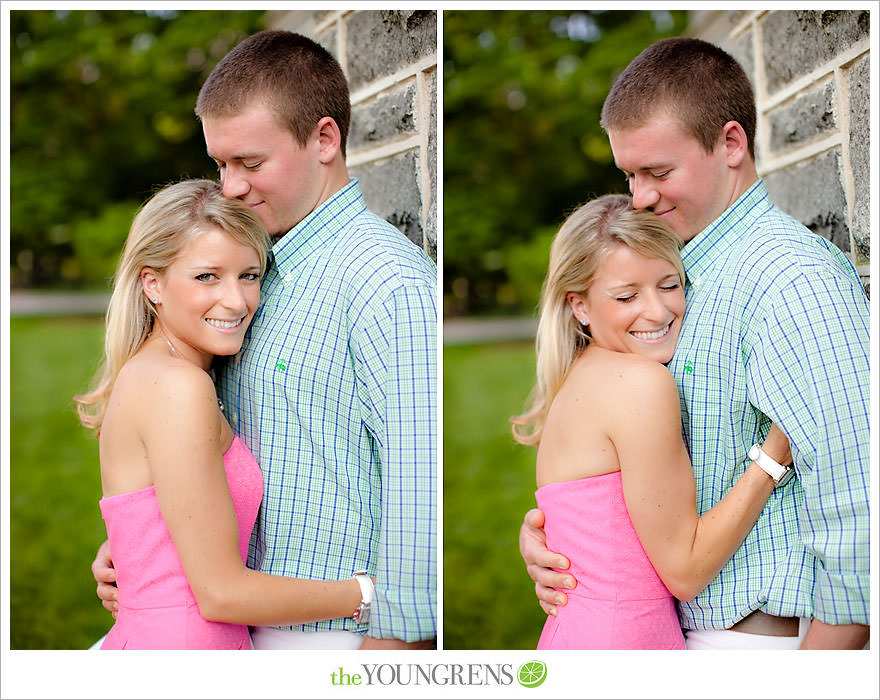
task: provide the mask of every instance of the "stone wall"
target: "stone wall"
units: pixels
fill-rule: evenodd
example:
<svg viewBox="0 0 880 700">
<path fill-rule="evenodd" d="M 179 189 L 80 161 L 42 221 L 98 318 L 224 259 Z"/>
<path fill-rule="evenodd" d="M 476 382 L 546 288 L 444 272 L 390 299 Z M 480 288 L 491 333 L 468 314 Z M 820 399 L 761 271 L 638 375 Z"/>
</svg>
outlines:
<svg viewBox="0 0 880 700">
<path fill-rule="evenodd" d="M 436 260 L 437 252 L 437 20 L 435 11 L 370 10 L 366 11 L 301 11 L 269 12 L 269 27 L 299 32 L 314 39 L 330 51 L 340 63 L 349 81 L 352 106 L 352 122 L 347 145 L 347 161 L 350 174 L 358 178 L 369 208 L 392 223 Z"/>
<path fill-rule="evenodd" d="M 756 96 L 757 113 L 756 159 L 759 172 L 777 204 L 816 233 L 831 240 L 852 259 L 867 289 L 869 282 L 870 214 L 869 13 L 865 10 L 793 11 L 693 11 L 689 34 L 721 46 L 741 62 L 752 82 Z"/>
</svg>

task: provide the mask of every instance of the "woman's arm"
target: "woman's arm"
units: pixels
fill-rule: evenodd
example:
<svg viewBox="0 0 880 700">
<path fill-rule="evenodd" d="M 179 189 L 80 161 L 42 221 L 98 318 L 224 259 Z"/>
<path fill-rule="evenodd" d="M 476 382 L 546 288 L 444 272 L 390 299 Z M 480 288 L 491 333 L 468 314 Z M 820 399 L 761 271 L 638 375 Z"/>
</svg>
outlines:
<svg viewBox="0 0 880 700">
<path fill-rule="evenodd" d="M 246 569 L 239 551 L 237 523 L 222 461 L 217 403 L 213 385 L 205 373 L 182 366 L 163 374 L 147 392 L 142 432 L 159 504 L 202 615 L 208 620 L 257 625 L 292 624 L 351 615 L 361 602 L 360 589 L 356 581 L 316 581 L 274 576 Z"/>
<path fill-rule="evenodd" d="M 693 599 L 714 578 L 741 544 L 756 522 L 775 485 L 771 477 L 753 462 L 720 502 L 700 517 L 696 510 L 696 487 L 689 457 L 681 437 L 680 405 L 674 379 L 661 364 L 639 363 L 623 374 L 621 391 L 611 403 L 611 438 L 618 452 L 627 509 L 645 551 L 663 581 L 672 594 L 681 600 Z M 784 436 L 779 430 L 765 442 L 765 451 L 779 461 L 789 449 Z"/>
</svg>

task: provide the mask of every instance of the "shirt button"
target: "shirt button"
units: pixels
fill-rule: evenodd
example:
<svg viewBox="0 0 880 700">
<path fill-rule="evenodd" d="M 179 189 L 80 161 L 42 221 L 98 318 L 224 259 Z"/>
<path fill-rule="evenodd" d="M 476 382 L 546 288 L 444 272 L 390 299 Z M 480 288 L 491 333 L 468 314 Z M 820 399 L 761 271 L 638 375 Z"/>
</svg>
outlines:
<svg viewBox="0 0 880 700">
<path fill-rule="evenodd" d="M 285 282 L 290 282 L 292 279 L 292 273 L 287 273 L 283 278 Z"/>
<path fill-rule="evenodd" d="M 701 278 L 702 277 L 698 276 L 691 280 L 691 284 L 696 287 L 698 287 L 701 283 Z"/>
</svg>

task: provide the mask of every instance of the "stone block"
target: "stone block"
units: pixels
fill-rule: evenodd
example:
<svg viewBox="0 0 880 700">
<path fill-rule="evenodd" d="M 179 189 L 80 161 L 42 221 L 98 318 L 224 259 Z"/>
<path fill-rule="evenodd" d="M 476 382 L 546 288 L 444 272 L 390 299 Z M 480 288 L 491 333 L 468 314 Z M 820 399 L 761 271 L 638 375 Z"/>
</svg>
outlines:
<svg viewBox="0 0 880 700">
<path fill-rule="evenodd" d="M 437 106 L 437 74 L 435 70 L 425 75 L 427 91 L 429 98 L 428 104 L 424 107 L 428 112 L 428 146 L 427 161 L 430 178 L 430 204 L 427 218 L 425 232 L 430 248 L 429 254 L 436 260 L 437 237 Z"/>
<path fill-rule="evenodd" d="M 409 151 L 387 160 L 364 164 L 350 169 L 350 173 L 358 178 L 368 207 L 374 212 L 394 225 L 418 246 L 424 248 L 424 234 L 421 222 L 421 195 L 419 189 L 418 157 L 415 151 Z"/>
<path fill-rule="evenodd" d="M 427 213 L 425 225 L 424 240 L 423 250 L 437 263 L 437 208 L 435 198 L 431 203 Z"/>
<path fill-rule="evenodd" d="M 803 10 L 789 11 L 771 11 L 762 21 L 762 42 L 768 91 L 772 94 L 795 79 L 808 73 L 827 62 L 859 40 L 867 38 L 869 29 L 869 12 L 864 10 Z"/>
<path fill-rule="evenodd" d="M 315 39 L 318 43 L 330 53 L 338 62 L 340 59 L 338 52 L 338 30 L 335 24 L 333 26 L 325 31 Z"/>
<path fill-rule="evenodd" d="M 870 122 L 869 95 L 870 91 L 869 72 L 869 58 L 867 54 L 852 65 L 848 72 L 850 102 L 849 106 L 850 117 L 849 152 L 855 190 L 852 224 L 852 232 L 859 263 L 868 262 L 870 257 Z"/>
<path fill-rule="evenodd" d="M 773 200 L 781 209 L 802 223 L 813 232 L 826 238 L 845 252 L 850 252 L 850 234 L 846 218 L 847 207 L 840 174 L 840 153 L 837 149 L 824 153 L 812 160 L 792 166 L 767 176 L 765 182 Z"/>
<path fill-rule="evenodd" d="M 416 131 L 416 87 L 414 81 L 409 84 L 395 87 L 392 91 L 384 93 L 366 102 L 353 107 L 352 122 L 348 148 L 353 151 L 378 145 L 385 142 L 392 141 L 411 135 Z"/>
<path fill-rule="evenodd" d="M 823 85 L 812 86 L 808 93 L 799 96 L 768 113 L 770 149 L 775 153 L 808 143 L 835 130 L 837 126 L 834 108 L 834 88 L 830 82 Z"/>
<path fill-rule="evenodd" d="M 392 74 L 401 68 L 437 51 L 437 32 L 436 11 L 429 10 L 404 11 L 400 10 L 358 11 L 348 19 L 346 32 L 347 38 L 348 73 L 352 92 L 379 78 Z"/>
<path fill-rule="evenodd" d="M 745 32 L 741 35 L 732 43 L 722 47 L 734 58 L 739 62 L 752 84 L 754 92 L 755 80 L 754 53 L 753 46 L 753 32 L 750 30 Z"/>
</svg>

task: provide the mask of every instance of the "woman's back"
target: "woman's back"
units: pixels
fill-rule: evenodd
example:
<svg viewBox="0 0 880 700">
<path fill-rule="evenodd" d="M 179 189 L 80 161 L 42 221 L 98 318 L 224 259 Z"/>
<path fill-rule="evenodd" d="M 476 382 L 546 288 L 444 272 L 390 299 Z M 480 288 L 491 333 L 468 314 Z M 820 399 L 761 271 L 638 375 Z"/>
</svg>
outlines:
<svg viewBox="0 0 880 700">
<path fill-rule="evenodd" d="M 578 587 L 568 592 L 568 603 L 547 620 L 538 648 L 607 649 L 681 649 L 684 645 L 674 600 L 647 557 L 627 511 L 618 455 L 610 436 L 616 433 L 615 422 L 630 409 L 636 409 L 639 398 L 620 377 L 638 372 L 649 384 L 665 370 L 661 365 L 641 357 L 590 346 L 574 364 L 550 409 L 538 454 L 538 507 L 546 513 L 545 530 L 549 550 L 567 552 Z"/>
<path fill-rule="evenodd" d="M 674 599 L 660 579 L 644 551 L 629 517 L 623 495 L 620 471 L 573 481 L 549 483 L 536 491 L 537 505 L 546 514 L 545 527 L 547 545 L 552 551 L 566 551 L 571 563 L 569 571 L 577 579 L 577 588 L 568 592 L 568 604 L 559 608 L 556 616 L 549 616 L 538 644 L 538 649 L 683 649 L 684 645 Z"/>
<path fill-rule="evenodd" d="M 148 343 L 122 368 L 111 394 L 101 433 L 101 466 L 104 497 L 100 503 L 116 571 L 120 613 L 102 649 L 231 649 L 250 648 L 247 626 L 209 621 L 202 617 L 157 499 L 156 443 L 163 442 L 161 423 L 164 414 L 174 414 L 191 390 L 213 393 L 209 375 L 199 368 L 166 352 L 165 344 Z M 246 562 L 249 540 L 262 498 L 262 475 L 255 459 L 241 440 L 235 438 L 216 406 L 212 420 L 215 438 L 224 448 L 222 462 L 238 528 L 238 549 L 242 562 Z M 180 468 L 197 467 L 184 461 Z"/>
<path fill-rule="evenodd" d="M 103 498 L 100 505 L 106 525 L 115 567 L 119 592 L 119 611 L 117 619 L 101 648 L 109 649 L 238 649 L 251 647 L 247 626 L 207 621 L 202 617 L 159 507 L 155 487 L 149 486 L 139 490 Z M 239 530 L 239 548 L 242 560 L 246 560 L 249 540 L 262 497 L 262 480 L 259 466 L 243 442 L 236 437 L 223 460 Z"/>
<path fill-rule="evenodd" d="M 641 410 L 643 395 L 632 390 L 632 380 L 622 381 L 636 375 L 647 390 L 658 385 L 668 373 L 665 367 L 649 359 L 633 354 L 622 353 L 590 345 L 573 364 L 550 407 L 538 449 L 536 466 L 538 486 L 559 481 L 569 481 L 619 470 L 620 462 L 612 437 L 618 431 L 621 418 L 630 410 Z M 681 435 L 677 434 L 670 437 L 679 441 Z"/>
</svg>

